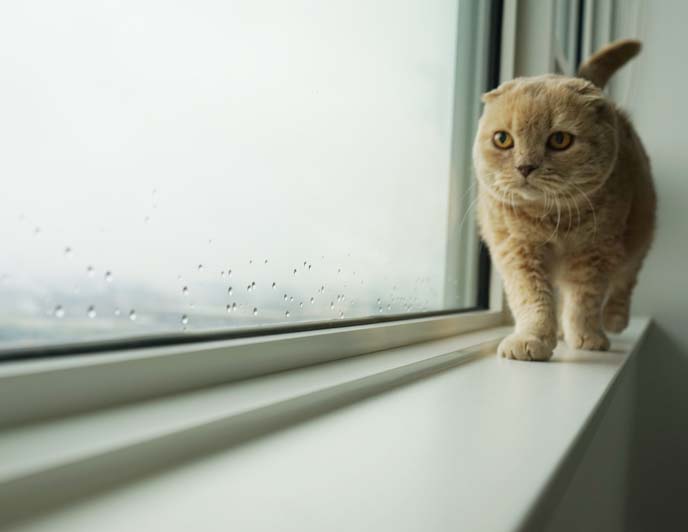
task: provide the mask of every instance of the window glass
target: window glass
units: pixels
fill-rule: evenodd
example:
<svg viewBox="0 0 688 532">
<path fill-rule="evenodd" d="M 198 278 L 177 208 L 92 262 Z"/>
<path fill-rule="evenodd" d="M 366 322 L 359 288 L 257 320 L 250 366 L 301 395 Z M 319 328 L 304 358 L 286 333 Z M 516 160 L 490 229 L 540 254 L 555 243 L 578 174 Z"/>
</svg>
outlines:
<svg viewBox="0 0 688 532">
<path fill-rule="evenodd" d="M 459 271 L 447 269 L 450 232 L 450 184 L 454 132 L 458 5 L 457 0 L 327 0 L 253 0 L 165 2 L 161 0 L 35 0 L 0 4 L 0 171 L 4 192 L 0 198 L 0 349 L 96 339 L 353 319 L 441 310 L 475 304 L 474 290 L 457 297 Z M 462 266 L 476 259 L 472 254 L 462 258 Z"/>
<path fill-rule="evenodd" d="M 555 37 L 560 50 L 561 50 L 564 57 L 568 59 L 570 56 L 569 44 L 570 38 L 569 34 L 570 24 L 571 0 L 556 0 L 555 9 L 556 22 L 555 27 Z"/>
</svg>

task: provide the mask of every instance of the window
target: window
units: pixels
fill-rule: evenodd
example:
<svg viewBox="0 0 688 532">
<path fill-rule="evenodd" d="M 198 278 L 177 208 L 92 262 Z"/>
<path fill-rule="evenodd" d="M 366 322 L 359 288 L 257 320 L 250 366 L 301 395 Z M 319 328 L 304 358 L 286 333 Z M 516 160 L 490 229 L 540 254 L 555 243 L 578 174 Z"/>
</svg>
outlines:
<svg viewBox="0 0 688 532">
<path fill-rule="evenodd" d="M 553 51 L 555 72 L 566 75 L 574 75 L 580 60 L 580 40 L 582 32 L 583 11 L 585 8 L 583 0 L 556 0 L 554 12 L 555 22 L 553 27 L 554 35 L 552 46 Z"/>
<path fill-rule="evenodd" d="M 333 0 L 328 2 L 256 0 L 165 2 L 154 0 L 44 2 L 4 3 L 0 8 L 0 141 L 4 147 L 0 167 L 5 193 L 0 201 L 0 228 L 4 250 L 0 270 L 0 349 L 4 352 L 107 339 L 156 338 L 215 331 L 268 331 L 440 314 L 485 307 L 486 270 L 471 214 L 470 146 L 486 76 L 491 3 L 466 1 Z"/>
</svg>

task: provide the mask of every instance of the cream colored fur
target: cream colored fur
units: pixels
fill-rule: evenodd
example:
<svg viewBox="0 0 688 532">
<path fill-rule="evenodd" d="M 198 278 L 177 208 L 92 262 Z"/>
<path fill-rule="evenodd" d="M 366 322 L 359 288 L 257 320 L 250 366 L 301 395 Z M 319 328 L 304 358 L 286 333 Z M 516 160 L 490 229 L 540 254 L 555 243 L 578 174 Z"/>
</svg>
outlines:
<svg viewBox="0 0 688 532">
<path fill-rule="evenodd" d="M 478 217 L 482 235 L 489 247 L 493 261 L 502 276 L 509 304 L 515 319 L 515 331 L 501 342 L 498 351 L 504 357 L 527 360 L 545 360 L 551 357 L 559 332 L 571 347 L 593 350 L 607 350 L 610 343 L 604 331 L 619 332 L 628 324 L 631 295 L 638 274 L 653 237 L 656 202 L 648 158 L 627 116 L 601 92 L 600 88 L 587 79 L 548 75 L 509 81 L 484 96 L 485 106 L 474 145 L 474 161 L 479 184 Z M 617 68 L 640 50 L 639 42 L 626 41 L 613 44 L 597 53 L 581 69 L 580 75 L 603 85 Z M 574 135 L 569 148 L 555 151 L 547 142 L 556 131 Z M 513 140 L 512 148 L 501 149 L 493 142 L 496 132 L 507 131 Z M 525 177 L 526 166 L 536 167 Z M 556 291 L 559 296 L 558 313 Z"/>
</svg>

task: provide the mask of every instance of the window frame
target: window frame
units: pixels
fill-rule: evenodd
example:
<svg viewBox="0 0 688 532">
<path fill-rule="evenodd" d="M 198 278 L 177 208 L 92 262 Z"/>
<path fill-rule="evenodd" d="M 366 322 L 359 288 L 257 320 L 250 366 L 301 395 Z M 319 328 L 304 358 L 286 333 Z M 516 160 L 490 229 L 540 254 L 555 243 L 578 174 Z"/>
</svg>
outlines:
<svg viewBox="0 0 688 532">
<path fill-rule="evenodd" d="M 490 265 L 487 249 L 480 242 L 465 198 L 459 215 L 470 217 L 470 228 L 475 248 L 471 255 L 474 266 L 463 281 L 477 287 L 477 307 L 396 316 L 374 317 L 336 322 L 318 322 L 232 331 L 148 337 L 16 350 L 0 354 L 0 427 L 97 409 L 332 361 L 344 358 L 438 339 L 502 325 L 508 322 L 499 276 Z M 499 58 L 513 53 L 513 43 L 500 38 L 506 27 L 514 34 L 515 17 L 504 13 L 502 0 L 476 3 L 471 0 L 459 0 L 458 62 L 462 53 L 479 54 L 476 79 L 470 79 L 471 89 L 463 94 L 457 70 L 455 85 L 454 147 L 456 151 L 452 155 L 452 193 L 457 191 L 458 179 L 473 179 L 470 146 L 480 112 L 479 93 L 495 86 L 505 72 Z M 473 36 L 487 29 L 478 46 L 462 49 L 461 29 L 467 26 Z M 464 15 L 467 10 L 481 9 L 479 24 Z M 468 107 L 462 105 L 469 98 Z"/>
</svg>

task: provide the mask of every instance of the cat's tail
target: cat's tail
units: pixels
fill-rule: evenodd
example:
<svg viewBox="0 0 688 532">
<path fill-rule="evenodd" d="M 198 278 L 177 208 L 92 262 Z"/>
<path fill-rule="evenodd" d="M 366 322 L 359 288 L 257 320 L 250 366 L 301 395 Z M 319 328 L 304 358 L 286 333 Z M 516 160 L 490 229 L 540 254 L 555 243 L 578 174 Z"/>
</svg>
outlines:
<svg viewBox="0 0 688 532">
<path fill-rule="evenodd" d="M 581 65 L 578 72 L 578 77 L 586 79 L 590 81 L 598 87 L 603 88 L 614 73 L 626 63 L 640 52 L 642 46 L 638 40 L 618 40 L 602 48 L 588 58 L 586 62 Z"/>
</svg>

